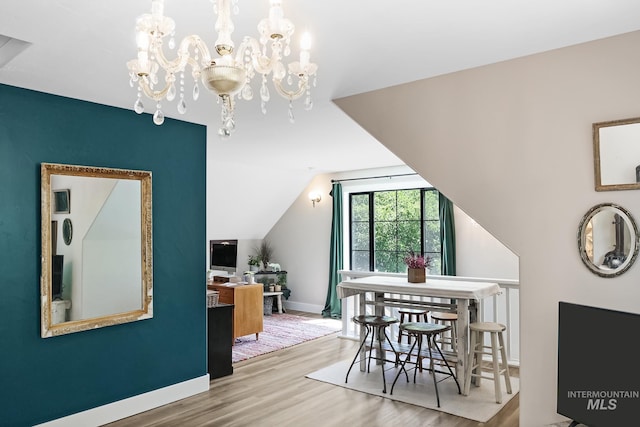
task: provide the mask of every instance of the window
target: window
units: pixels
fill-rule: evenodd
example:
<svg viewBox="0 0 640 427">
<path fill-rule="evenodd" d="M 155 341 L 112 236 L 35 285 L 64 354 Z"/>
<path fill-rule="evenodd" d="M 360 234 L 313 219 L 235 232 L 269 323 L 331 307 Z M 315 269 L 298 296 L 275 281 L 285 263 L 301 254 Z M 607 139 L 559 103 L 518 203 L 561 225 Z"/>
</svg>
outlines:
<svg viewBox="0 0 640 427">
<path fill-rule="evenodd" d="M 432 258 L 430 273 L 441 274 L 441 251 L 439 209 L 439 192 L 433 188 L 405 190 L 376 191 L 353 193 L 349 197 L 349 212 L 351 236 L 350 243 L 350 262 L 352 270 L 368 271 L 407 272 L 403 259 L 408 250 L 414 250 Z"/>
</svg>

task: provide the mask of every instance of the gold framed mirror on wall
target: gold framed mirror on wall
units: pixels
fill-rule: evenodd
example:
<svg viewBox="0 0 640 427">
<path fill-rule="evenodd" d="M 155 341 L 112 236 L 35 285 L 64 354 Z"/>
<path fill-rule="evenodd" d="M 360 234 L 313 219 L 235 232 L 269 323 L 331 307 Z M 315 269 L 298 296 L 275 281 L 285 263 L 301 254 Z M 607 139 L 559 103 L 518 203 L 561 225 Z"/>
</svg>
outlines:
<svg viewBox="0 0 640 427">
<path fill-rule="evenodd" d="M 97 167 L 41 163 L 41 335 L 44 338 L 140 320 L 153 318 L 152 225 L 152 172 Z M 60 209 L 58 197 L 65 194 L 68 205 Z"/>
<path fill-rule="evenodd" d="M 640 189 L 640 117 L 620 120 L 593 123 L 593 138 L 595 181 L 595 191 L 629 190 Z"/>
</svg>

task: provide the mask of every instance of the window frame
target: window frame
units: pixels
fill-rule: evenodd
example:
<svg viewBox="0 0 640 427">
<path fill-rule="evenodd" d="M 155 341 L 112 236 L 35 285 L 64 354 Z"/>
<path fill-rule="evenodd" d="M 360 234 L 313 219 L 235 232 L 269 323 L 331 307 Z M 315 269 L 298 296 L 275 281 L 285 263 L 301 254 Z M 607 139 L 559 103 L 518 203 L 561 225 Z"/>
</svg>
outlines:
<svg viewBox="0 0 640 427">
<path fill-rule="evenodd" d="M 428 192 L 434 192 L 439 196 L 439 193 L 437 189 L 431 186 L 421 186 L 417 187 L 390 189 L 374 189 L 348 192 L 348 219 L 349 229 L 348 261 L 351 270 L 354 266 L 354 252 L 357 251 L 367 252 L 369 254 L 368 271 L 376 271 L 375 228 L 376 224 L 374 206 L 376 193 L 392 192 L 396 193 L 396 203 L 398 198 L 397 193 L 407 191 L 420 190 L 420 212 L 419 219 L 410 221 L 418 221 L 420 225 L 420 253 L 424 255 L 436 254 L 432 251 L 425 253 L 425 225 L 427 221 L 435 221 L 435 219 L 425 219 L 425 194 Z M 354 237 L 353 198 L 364 195 L 368 196 L 368 251 L 360 250 L 354 250 Z M 441 236 L 439 236 L 439 245 L 440 249 L 439 258 L 442 259 L 442 245 Z M 442 265 L 440 263 L 440 271 L 433 272 L 436 274 L 441 274 Z M 439 212 L 439 197 L 438 200 L 437 212 Z M 396 217 L 395 224 L 399 223 L 396 213 Z M 436 221 L 440 222 L 439 214 Z"/>
</svg>

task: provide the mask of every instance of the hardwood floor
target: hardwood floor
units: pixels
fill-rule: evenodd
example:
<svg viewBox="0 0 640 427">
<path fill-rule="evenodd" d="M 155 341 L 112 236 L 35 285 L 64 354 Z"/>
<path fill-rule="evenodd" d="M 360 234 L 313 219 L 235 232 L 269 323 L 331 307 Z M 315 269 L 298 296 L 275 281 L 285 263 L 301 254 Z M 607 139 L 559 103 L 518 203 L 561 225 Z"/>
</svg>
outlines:
<svg viewBox="0 0 640 427">
<path fill-rule="evenodd" d="M 517 427 L 519 423 L 519 396 L 515 396 L 489 423 L 481 423 L 439 412 L 347 389 L 305 378 L 306 374 L 339 361 L 352 357 L 357 349 L 357 342 L 337 338 L 337 333 L 326 337 L 306 342 L 293 347 L 234 364 L 234 375 L 213 380 L 209 391 L 165 406 L 109 424 L 110 427 L 168 426 L 193 427 L 197 426 L 308 427 L 376 426 L 393 427 L 433 426 L 462 427 Z M 288 310 L 288 313 L 313 317 L 321 316 Z"/>
</svg>

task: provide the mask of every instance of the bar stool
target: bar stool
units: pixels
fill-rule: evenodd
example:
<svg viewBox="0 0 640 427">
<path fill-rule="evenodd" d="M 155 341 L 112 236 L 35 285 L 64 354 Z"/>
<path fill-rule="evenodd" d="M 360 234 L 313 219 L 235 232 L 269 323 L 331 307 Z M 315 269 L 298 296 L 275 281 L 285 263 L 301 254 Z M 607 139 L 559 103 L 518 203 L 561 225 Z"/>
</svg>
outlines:
<svg viewBox="0 0 640 427">
<path fill-rule="evenodd" d="M 398 312 L 400 316 L 400 324 L 405 323 L 405 316 L 407 317 L 406 322 L 418 322 L 422 319 L 419 318 L 422 316 L 424 320 L 424 322 L 428 322 L 428 310 L 415 309 L 403 308 L 399 308 Z M 407 343 L 411 345 L 411 336 L 401 329 L 400 329 L 398 333 L 398 343 L 402 343 L 402 337 L 403 335 L 407 337 Z"/>
<path fill-rule="evenodd" d="M 431 318 L 433 322 L 437 324 L 450 325 L 451 329 L 448 335 L 442 334 L 440 337 L 438 342 L 439 342 L 444 350 L 446 345 L 450 351 L 455 352 L 457 351 L 457 323 L 458 317 L 456 313 L 444 312 L 435 312 L 431 314 Z"/>
<path fill-rule="evenodd" d="M 476 386 L 480 386 L 480 382 L 481 378 L 494 380 L 496 403 L 502 403 L 502 397 L 500 375 L 504 375 L 507 393 L 511 395 L 512 391 L 511 386 L 505 346 L 502 332 L 506 330 L 506 326 L 502 324 L 491 322 L 477 322 L 469 324 L 470 334 L 470 351 L 466 365 L 465 380 L 465 395 L 468 395 L 472 376 L 477 378 Z M 491 356 L 491 368 L 483 366 L 483 355 L 487 355 Z M 491 346 L 484 346 L 484 333 L 491 333 Z M 489 371 L 493 372 L 493 377 L 482 376 L 483 371 L 487 372 Z M 502 362 L 499 366 L 498 359 L 498 351 Z M 490 352 L 484 351 L 490 348 Z"/>
<path fill-rule="evenodd" d="M 386 328 L 392 324 L 400 322 L 396 317 L 387 316 L 363 315 L 353 316 L 352 321 L 360 325 L 365 327 L 366 332 L 363 338 L 356 354 L 346 374 L 345 383 L 347 383 L 352 366 L 363 359 L 358 360 L 358 357 L 365 346 L 368 337 L 371 336 L 369 348 L 369 354 L 367 366 L 367 373 L 370 373 L 370 367 L 371 359 L 380 360 L 383 364 L 386 360 L 384 356 L 385 352 L 383 349 L 383 341 L 386 341 L 394 353 L 397 361 L 397 353 L 386 332 Z M 378 337 L 378 346 L 376 358 L 372 356 L 374 348 L 374 337 Z M 381 365 L 381 369 L 383 382 L 383 393 L 386 393 L 386 381 L 384 373 L 384 366 Z M 366 348 L 365 350 L 365 359 L 366 357 Z"/>
<path fill-rule="evenodd" d="M 428 370 L 431 372 L 434 383 L 437 401 L 437 406 L 440 407 L 440 402 L 437 384 L 449 377 L 453 377 L 458 389 L 459 394 L 461 394 L 461 389 L 457 379 L 454 373 L 436 342 L 435 337 L 451 329 L 450 326 L 432 323 L 422 322 L 405 323 L 400 325 L 400 329 L 416 338 L 407 356 L 402 362 L 400 371 L 398 371 L 391 388 L 390 394 L 392 394 L 395 385 L 403 369 L 406 371 L 405 366 L 417 344 L 417 355 L 422 355 L 422 357 L 417 357 L 416 368 L 414 368 L 414 384 L 416 381 L 416 376 L 418 369 L 418 364 L 422 365 L 422 358 L 429 357 L 429 366 Z M 440 359 L 448 369 L 448 372 L 441 371 L 435 369 L 434 360 L 436 358 Z M 423 353 L 422 344 L 426 336 L 428 355 Z M 437 380 L 435 375 L 437 373 L 443 374 L 447 377 Z M 436 355 L 434 349 L 438 351 Z"/>
</svg>

